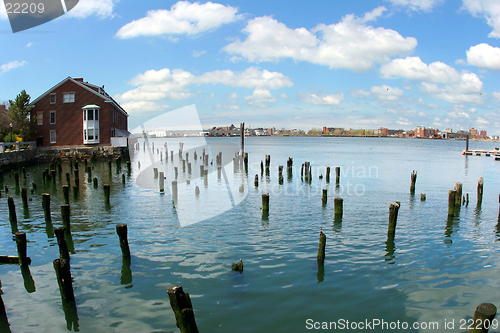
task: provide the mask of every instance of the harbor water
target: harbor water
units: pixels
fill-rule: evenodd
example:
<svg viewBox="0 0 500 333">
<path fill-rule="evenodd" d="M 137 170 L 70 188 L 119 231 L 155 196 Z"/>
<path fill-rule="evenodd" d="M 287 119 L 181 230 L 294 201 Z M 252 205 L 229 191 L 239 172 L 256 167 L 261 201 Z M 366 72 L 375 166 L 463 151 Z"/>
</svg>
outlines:
<svg viewBox="0 0 500 333">
<path fill-rule="evenodd" d="M 218 179 L 216 161 L 217 147 L 239 147 L 239 138 L 205 138 L 209 160 L 207 186 L 199 175 L 201 152 L 199 138 L 148 138 L 145 151 L 142 138 L 132 155 L 130 176 L 123 162 L 120 170 L 114 162 L 110 172 L 106 162 L 93 162 L 92 177 L 98 177 L 98 188 L 88 181 L 84 166 L 80 164 L 80 189 L 77 197 L 70 196 L 72 238 L 71 269 L 80 332 L 179 332 L 167 295 L 167 287 L 179 285 L 190 295 L 199 332 L 308 332 L 327 327 L 333 331 L 347 325 L 372 331 L 465 332 L 477 305 L 484 303 L 500 304 L 500 238 L 499 217 L 500 163 L 492 157 L 463 155 L 464 141 L 379 138 L 283 137 L 250 137 L 245 139 L 245 150 L 249 156 L 248 176 L 241 167 L 234 168 L 230 149 L 225 150 L 222 176 Z M 37 184 L 29 202 L 29 210 L 23 210 L 20 191 L 15 189 L 14 176 L 4 173 L 4 183 L 10 191 L 2 191 L 0 201 L 0 255 L 18 255 L 9 219 L 7 196 L 14 197 L 19 230 L 27 233 L 30 263 L 28 276 L 16 265 L 0 265 L 1 291 L 12 332 L 67 332 L 68 328 L 52 261 L 59 257 L 59 248 L 51 227 L 61 226 L 62 185 L 66 182 L 64 174 L 71 171 L 68 163 L 63 163 L 63 174 L 53 183 L 43 184 L 42 177 L 43 165 L 27 168 L 26 181 L 21 173 L 21 187 Z M 469 202 L 452 219 L 448 219 L 448 190 L 454 188 L 455 182 L 463 182 L 463 193 L 469 195 Z M 126 222 L 131 255 L 130 267 L 124 263 L 115 226 Z M 389 203 L 401 202 L 394 241 L 387 239 Z M 183 142 L 192 164 L 193 176 L 183 171 L 178 159 L 178 142 Z M 320 227 L 327 236 L 325 266 L 319 267 L 316 260 Z M 52 224 L 45 223 L 41 193 L 51 193 Z M 170 189 L 174 165 L 178 167 L 179 203 L 174 206 Z M 301 180 L 300 169 L 305 160 L 311 162 L 312 178 L 310 184 Z M 161 195 L 151 167 L 165 173 L 166 192 Z M 334 222 L 334 197 L 343 197 L 343 218 Z M 480 176 L 484 178 L 483 205 L 477 205 L 476 185 Z M 260 165 L 267 155 L 271 156 L 270 175 L 261 177 Z M 470 142 L 469 149 L 493 149 L 498 143 Z M 263 216 L 261 196 L 270 193 L 269 216 Z M 417 170 L 416 195 L 410 195 L 410 174 Z M 103 186 L 111 183 L 110 205 L 104 203 Z M 231 264 L 241 259 L 245 265 L 242 273 L 231 271 Z M 293 158 L 293 175 L 287 178 L 286 165 L 288 157 Z M 284 165 L 284 183 L 280 185 L 278 179 L 278 165 Z M 335 167 L 341 167 L 340 185 L 335 185 Z M 321 200 L 323 188 L 328 190 L 328 201 L 324 207 Z M 325 179 L 326 165 L 331 167 L 330 184 Z M 166 159 L 164 142 L 175 157 Z M 256 173 L 259 179 L 259 187 L 253 186 Z M 420 193 L 426 193 L 426 201 L 420 201 Z M 196 185 L 201 193 L 195 196 Z M 195 149 L 199 158 L 194 162 Z"/>
</svg>

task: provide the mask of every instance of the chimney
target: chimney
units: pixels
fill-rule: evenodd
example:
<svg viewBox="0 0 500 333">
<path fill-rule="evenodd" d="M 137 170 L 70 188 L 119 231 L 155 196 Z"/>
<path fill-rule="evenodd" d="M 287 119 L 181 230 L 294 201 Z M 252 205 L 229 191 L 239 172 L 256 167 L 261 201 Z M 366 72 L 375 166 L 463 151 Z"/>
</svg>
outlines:
<svg viewBox="0 0 500 333">
<path fill-rule="evenodd" d="M 83 82 L 83 78 L 74 78 L 75 81 Z"/>
</svg>

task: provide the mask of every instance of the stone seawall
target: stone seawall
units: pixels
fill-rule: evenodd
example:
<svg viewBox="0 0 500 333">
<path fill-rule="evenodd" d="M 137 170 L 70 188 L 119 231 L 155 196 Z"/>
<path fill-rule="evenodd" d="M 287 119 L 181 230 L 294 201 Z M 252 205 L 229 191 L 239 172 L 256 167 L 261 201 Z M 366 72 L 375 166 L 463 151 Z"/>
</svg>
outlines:
<svg viewBox="0 0 500 333">
<path fill-rule="evenodd" d="M 57 159 L 65 160 L 76 159 L 86 159 L 91 158 L 97 160 L 105 160 L 121 158 L 130 159 L 128 147 L 122 147 L 102 146 L 100 147 L 82 147 L 60 148 L 53 148 L 49 149 L 45 148 L 40 148 L 32 150 L 25 150 L 5 152 L 0 154 L 0 170 L 6 170 L 18 167 L 20 165 L 28 165 L 36 163 L 47 163 Z"/>
</svg>

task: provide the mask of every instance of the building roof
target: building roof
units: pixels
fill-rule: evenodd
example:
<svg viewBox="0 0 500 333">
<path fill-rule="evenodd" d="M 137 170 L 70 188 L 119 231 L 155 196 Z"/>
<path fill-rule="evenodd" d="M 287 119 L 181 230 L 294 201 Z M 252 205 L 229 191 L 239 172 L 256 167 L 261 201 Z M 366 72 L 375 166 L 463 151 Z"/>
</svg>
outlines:
<svg viewBox="0 0 500 333">
<path fill-rule="evenodd" d="M 128 117 L 127 113 L 115 100 L 104 91 L 103 86 L 102 88 L 92 84 L 86 83 L 88 82 L 83 82 L 83 79 L 75 79 L 68 76 L 68 77 L 63 80 L 45 92 L 29 104 L 33 106 L 40 100 L 52 92 L 52 91 L 68 81 L 70 81 L 79 86 L 89 91 L 102 98 L 106 103 L 110 103 L 126 116 Z M 92 89 L 92 87 L 96 88 L 98 89 Z"/>
</svg>

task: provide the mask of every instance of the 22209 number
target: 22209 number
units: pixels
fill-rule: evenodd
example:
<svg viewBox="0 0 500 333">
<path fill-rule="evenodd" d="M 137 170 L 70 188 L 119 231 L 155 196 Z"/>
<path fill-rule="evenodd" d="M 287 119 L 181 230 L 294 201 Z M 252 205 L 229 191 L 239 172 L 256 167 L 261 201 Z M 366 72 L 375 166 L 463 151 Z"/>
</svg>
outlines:
<svg viewBox="0 0 500 333">
<path fill-rule="evenodd" d="M 42 3 L 10 3 L 6 2 L 5 5 L 7 14 L 26 14 L 43 13 L 44 11 L 44 4 Z"/>
</svg>

